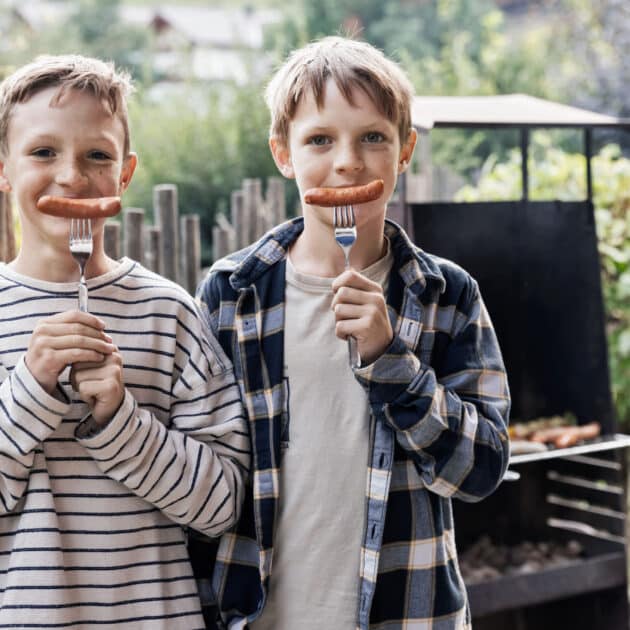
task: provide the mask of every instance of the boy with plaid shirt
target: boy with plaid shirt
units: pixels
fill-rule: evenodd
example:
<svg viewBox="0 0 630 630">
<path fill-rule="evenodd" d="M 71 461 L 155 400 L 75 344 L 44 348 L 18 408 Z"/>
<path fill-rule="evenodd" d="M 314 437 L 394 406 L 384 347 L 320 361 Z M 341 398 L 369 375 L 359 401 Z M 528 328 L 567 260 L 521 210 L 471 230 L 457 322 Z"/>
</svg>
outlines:
<svg viewBox="0 0 630 630">
<path fill-rule="evenodd" d="M 207 305 L 212 329 L 234 364 L 248 414 L 253 450 L 253 474 L 237 530 L 222 536 L 206 590 L 220 610 L 219 627 L 277 630 L 423 629 L 456 630 L 470 627 L 470 616 L 455 545 L 451 497 L 476 502 L 493 491 L 501 480 L 508 461 L 507 421 L 510 402 L 506 376 L 496 337 L 475 281 L 460 267 L 416 248 L 399 226 L 385 219 L 386 203 L 413 153 L 417 135 L 409 122 L 412 87 L 398 66 L 368 44 L 331 36 L 293 53 L 272 79 L 266 94 L 272 117 L 270 147 L 280 172 L 297 181 L 304 216 L 280 225 L 250 247 L 216 263 L 199 289 L 199 297 Z M 384 180 L 383 197 L 355 207 L 358 237 L 350 255 L 351 268 L 345 271 L 343 253 L 335 241 L 332 209 L 304 203 L 306 189 L 363 185 L 376 179 Z M 345 339 L 355 337 L 362 364 L 350 368 Z"/>
</svg>

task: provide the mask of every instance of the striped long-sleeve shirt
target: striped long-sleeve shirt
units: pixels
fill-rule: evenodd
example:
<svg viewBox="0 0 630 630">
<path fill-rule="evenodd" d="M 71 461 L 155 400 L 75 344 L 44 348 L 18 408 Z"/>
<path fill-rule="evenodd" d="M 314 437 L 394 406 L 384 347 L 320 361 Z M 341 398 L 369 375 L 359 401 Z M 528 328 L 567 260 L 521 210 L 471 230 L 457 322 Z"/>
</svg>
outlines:
<svg viewBox="0 0 630 630">
<path fill-rule="evenodd" d="M 234 523 L 240 509 L 244 471 L 249 464 L 249 441 L 231 365 L 215 339 L 206 331 L 194 300 L 175 284 L 124 258 L 116 270 L 88 281 L 91 312 L 106 321 L 106 330 L 123 355 L 125 388 L 124 402 L 109 423 L 97 434 L 80 437 L 88 409 L 69 385 L 69 368 L 62 373 L 54 397 L 46 393 L 30 373 L 23 358 L 37 320 L 76 307 L 77 285 L 38 281 L 17 274 L 4 264 L 0 269 L 0 628 L 83 628 L 186 629 L 203 628 L 199 600 L 186 548 L 185 525 L 209 535 L 217 535 Z"/>
</svg>

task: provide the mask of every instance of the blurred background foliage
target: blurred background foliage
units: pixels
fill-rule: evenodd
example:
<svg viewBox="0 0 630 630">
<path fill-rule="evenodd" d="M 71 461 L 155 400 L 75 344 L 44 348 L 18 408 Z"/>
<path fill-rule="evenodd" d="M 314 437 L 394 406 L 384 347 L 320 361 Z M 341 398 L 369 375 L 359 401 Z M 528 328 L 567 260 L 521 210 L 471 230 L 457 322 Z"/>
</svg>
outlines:
<svg viewBox="0 0 630 630">
<path fill-rule="evenodd" d="M 618 52 L 630 50 L 630 2 L 626 0 L 326 0 L 297 0 L 289 5 L 281 0 L 249 0 L 246 10 L 277 9 L 283 18 L 267 26 L 262 46 L 270 71 L 290 50 L 322 35 L 351 34 L 369 41 L 400 62 L 410 76 L 419 95 L 485 95 L 521 92 L 614 115 L 630 116 L 630 56 Z M 156 34 L 120 18 L 123 7 L 153 5 L 149 0 L 76 0 L 67 14 L 53 26 L 34 32 L 15 22 L 15 3 L 0 0 L 0 77 L 40 53 L 79 52 L 113 60 L 133 73 L 138 92 L 131 106 L 132 143 L 141 160 L 132 185 L 125 197 L 125 205 L 152 209 L 152 187 L 159 183 L 177 183 L 181 213 L 198 213 L 201 218 L 205 265 L 211 260 L 210 235 L 216 212 L 227 212 L 231 193 L 245 177 L 263 177 L 276 173 L 267 146 L 268 115 L 262 96 L 268 73 L 261 73 L 250 56 L 247 82 L 201 82 L 185 72 L 173 91 L 156 90 L 163 76 L 156 63 Z M 611 368 L 619 417 L 630 427 L 630 287 L 629 170 L 627 158 L 630 134 L 612 136 L 597 134 L 594 176 L 604 293 L 609 322 Z M 490 132 L 456 131 L 432 136 L 432 159 L 467 181 L 461 199 L 520 197 L 520 173 L 514 137 Z M 536 135 L 532 155 L 532 195 L 583 197 L 583 165 L 575 135 Z M 233 7 L 234 3 L 192 0 L 178 4 Z M 294 185 L 287 186 L 288 209 L 295 208 L 297 197 Z"/>
</svg>

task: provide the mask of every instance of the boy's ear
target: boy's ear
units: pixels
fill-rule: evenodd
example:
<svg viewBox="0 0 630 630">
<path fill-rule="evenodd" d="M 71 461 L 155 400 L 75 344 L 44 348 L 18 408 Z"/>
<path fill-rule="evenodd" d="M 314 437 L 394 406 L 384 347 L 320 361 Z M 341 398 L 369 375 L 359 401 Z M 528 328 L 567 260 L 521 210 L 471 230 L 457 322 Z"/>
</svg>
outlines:
<svg viewBox="0 0 630 630">
<path fill-rule="evenodd" d="M 404 173 L 408 167 L 414 152 L 418 136 L 415 128 L 411 128 L 409 132 L 407 140 L 401 148 L 398 167 L 398 174 Z"/>
<path fill-rule="evenodd" d="M 11 189 L 11 186 L 5 174 L 4 166 L 4 162 L 0 160 L 0 192 L 10 193 Z"/>
<path fill-rule="evenodd" d="M 275 163 L 281 174 L 289 179 L 293 179 L 295 176 L 290 156 L 289 150 L 285 143 L 272 136 L 269 140 L 270 149 Z"/>
<path fill-rule="evenodd" d="M 127 188 L 132 178 L 134 172 L 137 165 L 137 153 L 131 152 L 124 160 L 120 178 L 120 182 L 121 192 L 124 192 Z"/>
</svg>

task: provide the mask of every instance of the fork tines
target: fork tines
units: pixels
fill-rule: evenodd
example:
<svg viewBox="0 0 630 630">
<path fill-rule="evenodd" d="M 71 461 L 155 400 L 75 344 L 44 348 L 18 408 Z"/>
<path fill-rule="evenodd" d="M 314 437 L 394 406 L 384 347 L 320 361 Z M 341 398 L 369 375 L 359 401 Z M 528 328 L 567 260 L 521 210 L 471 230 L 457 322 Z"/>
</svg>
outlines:
<svg viewBox="0 0 630 630">
<path fill-rule="evenodd" d="M 91 249 L 92 242 L 91 219 L 76 219 L 72 218 L 70 226 L 70 245 L 75 244 L 82 243 L 89 244 Z"/>
<path fill-rule="evenodd" d="M 353 227 L 355 224 L 354 210 L 352 205 L 347 205 L 343 206 L 334 206 L 334 227 Z"/>
</svg>

